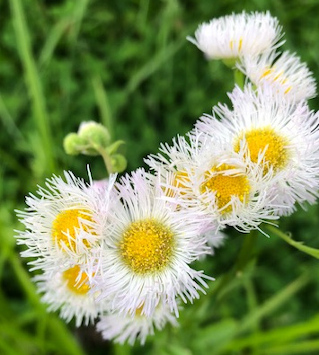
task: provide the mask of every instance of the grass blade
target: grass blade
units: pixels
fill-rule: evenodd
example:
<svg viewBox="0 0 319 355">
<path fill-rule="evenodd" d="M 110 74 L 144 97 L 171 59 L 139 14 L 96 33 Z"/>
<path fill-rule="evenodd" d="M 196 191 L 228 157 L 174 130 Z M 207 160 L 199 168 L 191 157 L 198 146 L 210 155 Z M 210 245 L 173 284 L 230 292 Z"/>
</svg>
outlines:
<svg viewBox="0 0 319 355">
<path fill-rule="evenodd" d="M 17 46 L 19 51 L 25 74 L 27 87 L 31 98 L 34 120 L 41 138 L 41 145 L 46 154 L 44 171 L 48 173 L 55 171 L 55 162 L 52 147 L 53 147 L 51 131 L 50 132 L 49 118 L 47 113 L 45 100 L 43 91 L 37 68 L 31 51 L 30 39 L 28 34 L 28 30 L 21 3 L 21 0 L 12 0 L 10 3 L 17 43 Z"/>
</svg>

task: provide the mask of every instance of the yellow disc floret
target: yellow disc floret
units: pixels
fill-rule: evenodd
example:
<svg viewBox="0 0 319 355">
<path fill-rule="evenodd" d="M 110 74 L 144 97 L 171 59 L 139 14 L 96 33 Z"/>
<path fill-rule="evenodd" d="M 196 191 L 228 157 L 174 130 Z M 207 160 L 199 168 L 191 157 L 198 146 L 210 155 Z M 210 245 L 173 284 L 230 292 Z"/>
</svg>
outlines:
<svg viewBox="0 0 319 355">
<path fill-rule="evenodd" d="M 124 261 L 135 273 L 142 274 L 157 272 L 165 268 L 171 260 L 174 249 L 174 235 L 172 231 L 163 224 L 153 219 L 139 220 L 141 221 L 132 222 L 123 235 L 122 239 L 119 244 L 119 248 L 121 256 Z"/>
<path fill-rule="evenodd" d="M 233 196 L 238 198 L 242 202 L 247 202 L 248 197 L 250 192 L 250 186 L 249 181 L 246 175 L 242 173 L 229 174 L 229 170 L 237 169 L 235 168 L 237 167 L 224 164 L 219 165 L 221 166 L 215 167 L 205 173 L 206 178 L 205 182 L 202 184 L 201 189 L 204 193 L 207 189 L 216 193 L 216 197 L 218 208 L 222 209 L 222 213 L 232 212 L 232 206 L 230 205 L 224 208 L 231 200 Z"/>
<path fill-rule="evenodd" d="M 80 273 L 80 268 L 77 264 L 75 266 L 63 272 L 63 279 L 67 282 L 67 286 L 70 291 L 79 295 L 85 295 L 90 289 L 89 285 L 88 284 L 88 277 L 86 273 L 84 272 L 83 271 L 79 280 L 77 279 Z"/>
<path fill-rule="evenodd" d="M 81 219 L 85 221 L 93 222 L 92 218 L 90 214 L 87 210 L 81 209 L 69 209 L 62 211 L 57 215 L 52 224 L 52 237 L 55 243 L 56 241 L 61 248 L 64 243 L 69 249 L 75 249 L 76 245 L 77 231 L 82 226 L 83 231 L 94 233 L 87 224 L 81 223 L 80 220 Z M 83 243 L 87 246 L 89 246 L 88 240 L 83 239 Z"/>
<path fill-rule="evenodd" d="M 251 161 L 257 164 L 259 155 L 265 151 L 264 157 L 265 167 L 266 172 L 271 166 L 275 171 L 282 169 L 286 165 L 288 157 L 288 153 L 287 148 L 288 142 L 286 138 L 282 136 L 277 133 L 270 127 L 265 127 L 249 130 L 242 134 L 237 140 L 234 147 L 236 152 L 238 152 L 240 148 L 240 143 L 244 138 L 247 143 L 247 147 Z"/>
</svg>

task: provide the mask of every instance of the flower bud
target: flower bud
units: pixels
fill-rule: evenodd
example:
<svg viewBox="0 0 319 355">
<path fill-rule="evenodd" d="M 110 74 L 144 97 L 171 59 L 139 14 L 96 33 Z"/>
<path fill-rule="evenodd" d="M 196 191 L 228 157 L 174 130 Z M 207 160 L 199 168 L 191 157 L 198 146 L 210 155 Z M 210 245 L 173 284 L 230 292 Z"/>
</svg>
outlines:
<svg viewBox="0 0 319 355">
<path fill-rule="evenodd" d="M 111 160 L 112 164 L 113 172 L 122 172 L 126 169 L 127 165 L 127 161 L 126 159 L 123 155 L 119 154 L 115 154 L 111 156 Z"/>
<path fill-rule="evenodd" d="M 100 124 L 93 121 L 88 121 L 90 122 L 82 122 L 79 128 L 78 132 L 78 136 L 84 140 L 87 144 L 91 145 L 96 145 L 104 148 L 108 146 L 110 142 L 111 138 L 109 132 L 106 127 Z"/>
<path fill-rule="evenodd" d="M 85 146 L 85 141 L 75 133 L 70 133 L 64 138 L 63 145 L 64 149 L 67 154 L 72 155 L 78 155 L 82 151 L 84 144 Z"/>
</svg>

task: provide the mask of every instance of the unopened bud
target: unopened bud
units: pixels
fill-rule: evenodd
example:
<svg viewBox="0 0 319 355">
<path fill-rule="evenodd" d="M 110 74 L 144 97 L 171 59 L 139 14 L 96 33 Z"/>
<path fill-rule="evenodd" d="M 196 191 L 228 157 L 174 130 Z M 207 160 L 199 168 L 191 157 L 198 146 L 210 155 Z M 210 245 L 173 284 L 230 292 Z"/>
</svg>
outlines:
<svg viewBox="0 0 319 355">
<path fill-rule="evenodd" d="M 90 122 L 82 122 L 79 128 L 78 132 L 78 136 L 87 142 L 87 144 L 97 145 L 97 146 L 105 148 L 109 145 L 111 138 L 109 132 L 106 127 L 100 124 L 93 121 L 88 121 Z"/>
<path fill-rule="evenodd" d="M 77 155 L 80 153 L 81 153 L 83 145 L 85 144 L 85 141 L 75 133 L 70 133 L 64 138 L 63 145 L 64 149 L 67 154 L 72 155 Z"/>
<path fill-rule="evenodd" d="M 118 172 L 118 173 L 122 172 L 126 169 L 127 165 L 127 161 L 125 157 L 123 155 L 119 154 L 115 154 L 111 156 L 111 159 L 113 172 Z"/>
</svg>

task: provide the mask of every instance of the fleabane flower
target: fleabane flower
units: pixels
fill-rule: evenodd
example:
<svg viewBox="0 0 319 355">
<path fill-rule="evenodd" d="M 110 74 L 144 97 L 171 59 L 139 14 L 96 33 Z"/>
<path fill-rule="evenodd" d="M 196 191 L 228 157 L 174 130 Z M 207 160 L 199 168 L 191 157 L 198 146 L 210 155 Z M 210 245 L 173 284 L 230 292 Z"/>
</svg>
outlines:
<svg viewBox="0 0 319 355">
<path fill-rule="evenodd" d="M 165 184 L 166 191 L 174 190 L 179 197 L 179 208 L 199 212 L 205 215 L 211 222 L 203 232 L 207 235 L 216 236 L 218 231 L 227 226 L 232 226 L 243 232 L 248 232 L 252 229 L 256 229 L 262 221 L 273 219 L 275 206 L 270 207 L 271 198 L 268 190 L 271 173 L 264 174 L 261 167 L 247 162 L 244 158 L 243 147 L 237 153 L 233 151 L 231 146 L 223 144 L 217 135 L 213 138 L 205 133 L 194 130 L 189 136 L 189 140 L 183 137 L 179 137 L 173 141 L 173 146 L 162 145 L 158 155 L 149 156 L 146 161 L 149 166 L 159 173 L 163 170 L 167 170 L 173 172 L 173 178 Z"/>
<path fill-rule="evenodd" d="M 248 55 L 258 55 L 265 51 L 271 50 L 279 46 L 284 42 L 278 43 L 282 36 L 281 31 L 282 29 L 278 22 L 277 18 L 271 16 L 269 12 L 262 13 L 254 12 L 250 13 L 242 12 L 243 13 L 229 15 L 214 19 L 207 23 L 201 24 L 195 32 L 195 38 L 188 37 L 188 40 L 197 46 L 205 54 L 208 59 L 220 59 L 233 60 Z"/>
<path fill-rule="evenodd" d="M 55 311 L 59 310 L 59 316 L 67 322 L 70 322 L 74 317 L 76 326 L 78 327 L 82 324 L 88 325 L 88 324 L 93 322 L 96 317 L 102 312 L 105 312 L 108 308 L 105 302 L 96 303 L 96 297 L 97 295 L 91 292 L 90 281 L 91 275 L 88 275 L 86 271 L 83 270 L 81 265 L 76 264 L 67 268 L 60 267 L 55 270 L 51 270 L 45 271 L 40 275 L 35 276 L 33 279 L 37 286 L 38 292 L 42 294 L 41 301 L 48 305 L 48 311 Z"/>
<path fill-rule="evenodd" d="M 316 83 L 311 71 L 307 67 L 306 63 L 301 62 L 299 57 L 286 51 L 282 53 L 279 57 L 277 52 L 273 51 L 269 53 L 265 53 L 260 56 L 246 56 L 242 58 L 240 63 L 237 63 L 237 67 L 249 78 L 251 82 L 257 86 L 259 86 L 264 83 L 269 83 L 275 92 L 282 91 L 287 98 L 291 98 L 295 102 L 312 98 L 316 95 Z"/>
<path fill-rule="evenodd" d="M 16 211 L 20 220 L 26 227 L 26 231 L 18 231 L 17 243 L 28 247 L 20 254 L 24 257 L 37 258 L 30 262 L 34 269 L 52 270 L 61 265 L 68 266 L 76 263 L 83 264 L 90 258 L 91 249 L 98 246 L 107 228 L 107 218 L 115 175 L 110 178 L 108 186 L 103 189 L 92 186 L 92 182 L 86 183 L 81 179 L 77 178 L 70 172 L 65 172 L 65 181 L 60 177 L 56 176 L 47 180 L 46 188 L 39 187 L 37 192 L 38 196 L 31 194 L 26 199 L 27 208 L 23 211 Z"/>
<path fill-rule="evenodd" d="M 131 346 L 138 340 L 143 346 L 148 335 L 154 335 L 154 330 L 162 330 L 167 323 L 169 323 L 175 327 L 179 325 L 174 314 L 172 314 L 167 304 L 159 304 L 151 316 L 142 315 L 139 309 L 132 315 L 128 315 L 124 316 L 116 312 L 100 316 L 100 320 L 97 324 L 97 330 L 101 332 L 103 339 L 108 340 L 113 340 L 114 342 L 122 344 L 127 341 Z"/>
<path fill-rule="evenodd" d="M 93 289 L 101 292 L 99 299 L 111 300 L 113 310 L 123 314 L 133 314 L 140 307 L 142 315 L 151 316 L 157 307 L 162 304 L 167 304 L 170 310 L 177 315 L 178 311 L 176 297 L 180 296 L 185 303 L 199 297 L 199 291 L 203 292 L 207 285 L 204 279 L 209 277 L 204 275 L 202 271 L 196 271 L 191 268 L 190 264 L 204 254 L 209 252 L 209 248 L 205 245 L 206 239 L 198 234 L 202 223 L 198 215 L 184 211 L 172 210 L 163 197 L 164 193 L 162 187 L 157 183 L 158 179 L 147 173 L 143 169 L 139 169 L 131 175 L 126 175 L 115 186 L 122 204 L 111 210 L 110 220 L 113 227 L 112 237 L 104 239 L 100 254 L 96 258 L 99 264 L 92 281 L 94 285 Z"/>
<path fill-rule="evenodd" d="M 262 167 L 265 176 L 272 170 L 274 179 L 273 183 L 274 203 L 283 207 L 276 212 L 280 214 L 290 214 L 294 209 L 295 202 L 301 204 L 305 202 L 314 203 L 318 195 L 319 183 L 319 121 L 318 114 L 311 111 L 304 100 L 296 103 L 287 98 L 283 92 L 273 92 L 273 88 L 268 85 L 260 86 L 255 92 L 249 84 L 243 91 L 237 87 L 229 96 L 233 106 L 230 110 L 226 105 L 216 106 L 213 110 L 214 116 L 206 116 L 196 123 L 197 129 L 209 135 L 212 139 L 216 134 L 233 147 L 234 152 L 244 149 L 245 161 Z M 216 119 L 215 114 L 220 117 L 220 122 Z"/>
</svg>

